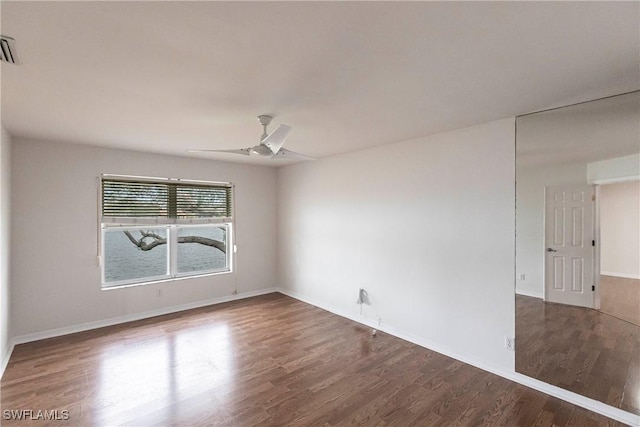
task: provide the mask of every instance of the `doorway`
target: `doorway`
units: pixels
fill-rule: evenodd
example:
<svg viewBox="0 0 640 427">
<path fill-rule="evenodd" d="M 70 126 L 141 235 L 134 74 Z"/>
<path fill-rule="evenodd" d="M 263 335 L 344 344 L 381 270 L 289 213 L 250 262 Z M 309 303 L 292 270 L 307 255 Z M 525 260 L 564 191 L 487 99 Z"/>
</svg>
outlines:
<svg viewBox="0 0 640 427">
<path fill-rule="evenodd" d="M 640 326 L 640 180 L 630 181 L 599 185 L 598 191 L 600 267 L 598 271 L 600 275 L 599 282 L 600 311 Z"/>
</svg>

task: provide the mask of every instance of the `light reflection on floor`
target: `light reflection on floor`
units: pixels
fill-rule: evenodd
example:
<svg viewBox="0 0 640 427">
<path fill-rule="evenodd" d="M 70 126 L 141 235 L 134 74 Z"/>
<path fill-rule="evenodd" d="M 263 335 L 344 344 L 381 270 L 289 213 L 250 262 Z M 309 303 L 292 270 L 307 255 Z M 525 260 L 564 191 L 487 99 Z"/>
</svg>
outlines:
<svg viewBox="0 0 640 427">
<path fill-rule="evenodd" d="M 97 416 L 96 423 L 100 425 L 111 425 L 142 417 L 157 411 L 169 411 L 168 406 L 172 404 L 206 392 L 211 393 L 213 399 L 216 388 L 223 387 L 227 392 L 233 385 L 232 379 L 233 371 L 234 350 L 226 324 L 216 326 L 196 327 L 167 334 L 156 338 L 129 344 L 117 344 L 104 348 L 100 360 L 100 387 L 94 403 L 94 412 Z M 176 415 L 167 413 L 169 417 Z"/>
</svg>

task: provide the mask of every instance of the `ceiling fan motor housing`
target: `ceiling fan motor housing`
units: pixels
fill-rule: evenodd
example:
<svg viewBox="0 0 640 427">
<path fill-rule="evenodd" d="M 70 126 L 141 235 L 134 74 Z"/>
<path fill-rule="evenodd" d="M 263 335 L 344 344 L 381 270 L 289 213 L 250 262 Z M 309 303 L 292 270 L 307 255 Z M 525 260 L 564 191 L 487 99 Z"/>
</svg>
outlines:
<svg viewBox="0 0 640 427">
<path fill-rule="evenodd" d="M 268 126 L 272 120 L 272 116 L 266 115 L 259 115 L 258 118 L 259 123 L 264 126 Z"/>
<path fill-rule="evenodd" d="M 262 156 L 271 157 L 274 153 L 265 145 L 260 144 L 251 148 L 251 152 L 252 154 L 256 154 Z"/>
</svg>

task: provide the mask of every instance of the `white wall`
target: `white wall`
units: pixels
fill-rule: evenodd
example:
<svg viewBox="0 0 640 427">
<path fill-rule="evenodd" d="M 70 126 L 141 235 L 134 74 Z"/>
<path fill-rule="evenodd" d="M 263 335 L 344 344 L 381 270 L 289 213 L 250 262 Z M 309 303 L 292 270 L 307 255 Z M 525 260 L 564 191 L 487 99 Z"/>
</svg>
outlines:
<svg viewBox="0 0 640 427">
<path fill-rule="evenodd" d="M 10 285 L 10 199 L 11 192 L 10 179 L 10 161 L 11 139 L 4 127 L 0 126 L 0 376 L 1 376 L 8 361 L 11 339 L 10 318 L 11 314 L 10 295 L 11 290 Z"/>
<path fill-rule="evenodd" d="M 640 154 L 619 157 L 591 163 L 587 164 L 587 179 L 589 183 L 599 183 L 614 182 L 624 180 L 640 179 Z"/>
<path fill-rule="evenodd" d="M 12 146 L 12 307 L 13 333 L 18 336 L 145 312 L 230 295 L 236 286 L 239 293 L 269 288 L 276 285 L 276 171 L 272 168 L 179 157 L 173 157 L 42 141 L 14 138 Z M 98 177 L 100 173 L 109 173 L 222 181 L 232 181 L 235 185 L 236 234 L 238 247 L 236 272 L 232 274 L 195 278 L 173 282 L 105 291 L 100 290 L 100 269 L 96 263 Z M 162 296 L 157 296 L 156 289 L 162 289 Z"/>
<path fill-rule="evenodd" d="M 543 297 L 544 279 L 544 242 L 545 186 L 551 186 L 577 184 L 586 184 L 586 163 L 567 165 L 555 165 L 528 167 L 518 167 L 516 173 L 516 205 L 516 293 L 541 298 Z"/>
<path fill-rule="evenodd" d="M 601 185 L 600 190 L 601 270 L 602 274 L 640 279 L 640 180 L 615 184 Z"/>
<path fill-rule="evenodd" d="M 363 318 L 376 322 L 379 315 L 383 326 L 439 348 L 499 369 L 513 371 L 514 355 L 504 348 L 504 337 L 514 335 L 514 119 L 507 119 L 465 129 L 281 168 L 278 175 L 279 203 L 278 207 L 279 271 L 280 284 L 287 292 L 337 312 L 358 317 L 360 308 L 356 303 L 358 288 L 368 290 L 371 305 L 364 307 Z"/>
</svg>

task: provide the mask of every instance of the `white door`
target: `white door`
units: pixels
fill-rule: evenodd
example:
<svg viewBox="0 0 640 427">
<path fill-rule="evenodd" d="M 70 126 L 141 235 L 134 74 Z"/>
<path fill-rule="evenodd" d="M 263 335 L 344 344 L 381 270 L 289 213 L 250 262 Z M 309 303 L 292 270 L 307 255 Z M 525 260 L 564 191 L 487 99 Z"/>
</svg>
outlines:
<svg viewBox="0 0 640 427">
<path fill-rule="evenodd" d="M 594 283 L 594 202 L 595 198 L 594 187 L 589 185 L 572 185 L 574 186 L 545 187 L 545 301 L 593 308 L 594 294 L 592 287 Z"/>
</svg>

